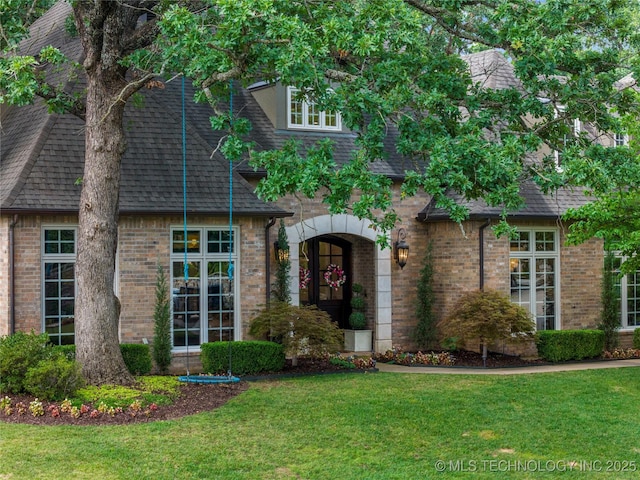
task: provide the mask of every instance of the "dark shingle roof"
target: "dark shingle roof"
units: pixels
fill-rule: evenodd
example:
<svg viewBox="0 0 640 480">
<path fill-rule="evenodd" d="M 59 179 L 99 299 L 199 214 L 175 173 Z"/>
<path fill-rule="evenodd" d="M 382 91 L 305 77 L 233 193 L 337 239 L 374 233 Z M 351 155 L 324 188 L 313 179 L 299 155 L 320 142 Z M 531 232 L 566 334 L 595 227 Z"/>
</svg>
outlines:
<svg viewBox="0 0 640 480">
<path fill-rule="evenodd" d="M 561 189 L 554 193 L 545 195 L 540 191 L 539 187 L 532 182 L 526 182 L 521 185 L 520 194 L 524 201 L 524 207 L 508 214 L 508 218 L 513 219 L 523 218 L 532 219 L 557 219 L 570 208 L 577 208 L 593 200 L 584 194 L 583 189 Z M 489 50 L 461 57 L 469 64 L 472 81 L 479 84 L 485 88 L 502 89 L 514 87 L 519 89 L 520 83 L 515 75 L 513 67 L 500 52 L 493 50 Z M 459 204 L 466 206 L 469 210 L 469 218 L 474 219 L 499 218 L 502 212 L 502 207 L 491 207 L 483 200 L 465 201 L 460 195 L 452 193 L 448 196 Z M 449 214 L 444 209 L 436 208 L 433 199 L 418 214 L 417 218 L 423 222 L 449 220 Z"/>
<path fill-rule="evenodd" d="M 292 138 L 300 142 L 300 151 L 303 153 L 319 141 L 325 138 L 330 138 L 334 145 L 333 150 L 334 159 L 337 165 L 344 165 L 350 160 L 353 152 L 357 149 L 355 135 L 350 133 L 315 132 L 305 131 L 277 130 L 258 103 L 253 97 L 250 89 L 239 89 L 235 92 L 234 101 L 234 108 L 243 116 L 250 119 L 252 124 L 251 139 L 255 144 L 258 150 L 270 150 L 279 148 Z M 413 168 L 410 159 L 398 153 L 394 144 L 395 136 L 392 134 L 387 137 L 385 144 L 386 157 L 375 161 L 371 164 L 371 168 L 374 173 L 385 175 L 394 178 L 404 178 L 405 170 Z M 254 170 L 246 162 L 239 165 L 239 170 L 245 175 L 254 175 Z"/>
<path fill-rule="evenodd" d="M 513 219 L 557 219 L 570 208 L 577 208 L 592 200 L 584 194 L 582 190 L 561 189 L 552 194 L 544 195 L 535 184 L 529 182 L 522 185 L 520 193 L 524 200 L 525 204 L 519 211 L 509 213 L 508 218 Z M 484 200 L 464 201 L 461 196 L 452 194 L 451 196 L 458 204 L 466 206 L 469 210 L 469 219 L 500 218 L 502 210 L 500 207 L 489 207 Z M 420 220 L 428 222 L 449 220 L 449 214 L 444 209 L 436 208 L 433 200 L 416 216 Z"/>
<path fill-rule="evenodd" d="M 6 212 L 77 212 L 81 187 L 75 182 L 83 176 L 84 152 L 84 123 L 72 115 L 49 115 L 42 101 L 38 100 L 32 105 L 11 108 L 3 114 L 0 135 L 0 208 Z M 181 88 L 179 79 L 160 89 L 143 91 L 142 106 L 127 105 L 124 122 L 128 146 L 122 160 L 122 179 L 120 197 L 120 213 L 182 213 L 183 203 Z M 224 214 L 229 212 L 229 164 L 220 154 L 212 155 L 219 139 L 211 129 L 209 119 L 213 112 L 208 105 L 193 103 L 193 90 L 189 84 L 186 91 L 187 171 L 187 205 L 189 213 Z M 64 45 L 68 55 L 75 60 L 81 60 L 80 40 L 69 38 L 64 31 L 64 21 L 71 9 L 66 2 L 60 2 L 33 25 L 32 34 L 44 33 L 45 38 L 37 37 L 24 41 L 22 47 L 32 53 L 45 44 Z M 253 192 L 253 187 L 233 169 L 233 210 L 236 215 L 285 216 L 290 214 L 275 205 L 260 201 Z"/>
</svg>

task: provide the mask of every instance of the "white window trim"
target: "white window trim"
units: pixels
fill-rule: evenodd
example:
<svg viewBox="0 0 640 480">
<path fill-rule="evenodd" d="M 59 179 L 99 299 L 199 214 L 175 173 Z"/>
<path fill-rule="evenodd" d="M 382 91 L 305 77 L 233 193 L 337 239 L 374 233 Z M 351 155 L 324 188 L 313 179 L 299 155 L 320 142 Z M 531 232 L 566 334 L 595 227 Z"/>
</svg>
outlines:
<svg viewBox="0 0 640 480">
<path fill-rule="evenodd" d="M 627 146 L 629 145 L 629 136 L 630 135 L 626 134 L 615 133 L 613 139 L 613 141 L 614 147 L 618 147 Z M 620 138 L 622 139 L 622 143 L 619 143 L 618 140 Z"/>
<path fill-rule="evenodd" d="M 628 325 L 628 318 L 627 299 L 628 301 L 627 280 L 628 274 L 625 274 L 620 277 L 620 326 L 619 331 L 626 332 L 632 332 L 638 328 L 640 328 L 640 325 Z M 623 262 L 626 258 L 618 253 L 620 252 L 615 252 L 615 256 Z M 606 251 L 604 254 L 606 259 Z"/>
<path fill-rule="evenodd" d="M 303 122 L 302 124 L 295 124 L 291 122 L 291 104 L 294 97 L 300 90 L 295 87 L 289 86 L 287 89 L 287 104 L 286 108 L 287 120 L 287 128 L 291 129 L 304 130 L 327 131 L 341 131 L 342 129 L 340 112 L 336 112 L 336 126 L 326 126 L 326 111 L 322 110 L 319 113 L 320 125 L 312 125 L 307 123 L 309 104 L 315 104 L 315 102 L 309 102 L 306 100 L 302 101 L 303 110 L 302 114 Z"/>
<path fill-rule="evenodd" d="M 573 137 L 578 138 L 582 130 L 582 123 L 579 118 L 574 118 L 571 125 L 571 129 Z M 561 172 L 563 168 L 561 164 L 561 153 L 557 150 L 554 149 L 554 157 L 556 169 Z M 566 107 L 563 105 L 557 105 L 554 110 L 554 119 L 558 119 L 562 113 L 566 112 Z M 566 135 L 563 140 L 565 148 L 568 142 L 568 138 Z"/>
<path fill-rule="evenodd" d="M 199 345 L 173 347 L 173 295 L 172 288 L 174 275 L 173 268 L 173 261 L 184 262 L 184 253 L 173 253 L 173 231 L 184 231 L 184 225 L 172 225 L 170 229 L 169 241 L 170 263 L 170 309 L 171 327 L 172 353 L 199 353 L 201 344 L 209 341 L 205 320 L 200 322 L 200 329 L 201 341 Z M 234 300 L 233 308 L 234 314 L 234 341 L 242 340 L 240 304 L 240 283 L 239 279 L 240 265 L 240 230 L 238 226 L 232 227 L 234 242 L 231 257 L 234 267 L 233 278 Z M 189 225 L 187 229 L 191 231 L 200 230 L 201 246 L 200 253 L 187 253 L 187 260 L 191 259 L 200 261 L 202 266 L 208 260 L 229 261 L 229 253 L 227 252 L 209 254 L 204 251 L 204 245 L 206 245 L 206 232 L 210 230 L 229 231 L 229 227 L 220 225 Z M 200 312 L 206 311 L 207 295 L 200 294 Z M 201 272 L 205 270 L 201 268 Z"/>
<path fill-rule="evenodd" d="M 45 263 L 58 263 L 63 262 L 76 264 L 77 258 L 78 225 L 58 224 L 41 225 L 40 246 L 41 251 L 40 286 L 41 294 L 40 298 L 41 310 L 41 331 L 46 333 L 46 303 L 45 280 Z M 74 230 L 74 254 L 62 253 L 45 253 L 45 232 L 51 230 Z M 74 272 L 74 304 L 77 297 L 77 279 Z M 74 327 L 75 325 L 75 306 L 74 308 Z"/>
<path fill-rule="evenodd" d="M 558 229 L 552 228 L 541 228 L 529 227 L 527 228 L 518 228 L 518 232 L 530 232 L 530 250 L 526 252 L 509 250 L 509 259 L 514 258 L 527 258 L 532 260 L 534 265 L 537 257 L 553 257 L 555 260 L 555 278 L 554 293 L 555 315 L 555 330 L 562 330 L 560 299 L 561 301 L 560 288 L 561 282 L 560 241 Z M 535 249 L 535 232 L 553 232 L 554 236 L 554 250 L 550 251 L 541 252 L 537 255 Z M 537 328 L 535 297 L 531 296 L 529 303 L 529 310 Z"/>
</svg>

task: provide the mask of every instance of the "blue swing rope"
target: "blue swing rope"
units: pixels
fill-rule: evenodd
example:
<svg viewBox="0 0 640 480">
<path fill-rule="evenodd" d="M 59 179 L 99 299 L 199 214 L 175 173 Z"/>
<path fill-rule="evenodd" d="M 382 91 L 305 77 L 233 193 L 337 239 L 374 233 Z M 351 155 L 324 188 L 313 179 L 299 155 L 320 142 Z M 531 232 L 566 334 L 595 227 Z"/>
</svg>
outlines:
<svg viewBox="0 0 640 480">
<path fill-rule="evenodd" d="M 229 158 L 229 239 L 228 237 L 229 244 L 228 249 L 229 253 L 228 272 L 229 281 L 232 282 L 234 270 L 234 266 L 232 262 L 233 240 L 233 172 L 232 174 L 233 166 L 233 162 L 231 156 Z M 230 79 L 229 86 L 230 108 L 229 112 L 230 118 L 230 126 L 233 126 L 233 83 Z M 231 369 L 232 363 L 232 351 L 231 344 L 232 338 L 229 338 L 228 343 L 228 368 L 227 375 L 230 380 L 232 377 L 232 373 Z"/>
<path fill-rule="evenodd" d="M 232 261 L 233 239 L 233 231 L 232 227 L 233 223 L 233 177 L 232 173 L 233 165 L 233 161 L 230 155 L 229 162 L 229 247 L 228 245 L 229 255 L 228 276 L 231 281 L 233 278 L 234 267 Z M 230 110 L 229 114 L 230 116 L 230 126 L 233 126 L 233 84 L 231 80 L 229 84 Z"/>
<path fill-rule="evenodd" d="M 180 381 L 195 383 L 219 383 L 238 382 L 239 378 L 233 376 L 231 371 L 232 359 L 231 339 L 229 340 L 227 377 L 203 377 L 195 378 L 190 376 L 189 365 L 189 344 L 187 315 L 188 301 L 188 283 L 189 279 L 188 256 L 187 252 L 188 248 L 187 231 L 187 164 L 186 131 L 185 83 L 185 78 L 183 74 L 181 85 L 182 144 L 183 190 L 183 224 L 184 246 L 184 260 L 185 304 L 185 322 L 186 364 L 187 375 L 179 377 Z M 233 244 L 233 216 L 232 212 L 233 208 L 233 190 L 232 159 L 229 159 L 229 259 L 228 272 L 229 280 L 233 280 L 233 275 L 234 267 L 232 262 Z M 232 82 L 230 82 L 230 122 L 233 123 L 233 95 Z"/>
<path fill-rule="evenodd" d="M 189 365 L 189 347 L 188 324 L 188 284 L 189 278 L 188 257 L 187 252 L 188 248 L 187 229 L 187 166 L 186 161 L 187 157 L 186 152 L 186 124 L 185 101 L 185 78 L 183 74 L 181 81 L 181 106 L 182 128 L 182 144 L 183 190 L 183 231 L 184 249 L 183 272 L 185 287 L 185 296 L 184 300 L 185 310 L 185 329 L 186 357 L 186 364 L 187 376 L 190 376 Z"/>
</svg>

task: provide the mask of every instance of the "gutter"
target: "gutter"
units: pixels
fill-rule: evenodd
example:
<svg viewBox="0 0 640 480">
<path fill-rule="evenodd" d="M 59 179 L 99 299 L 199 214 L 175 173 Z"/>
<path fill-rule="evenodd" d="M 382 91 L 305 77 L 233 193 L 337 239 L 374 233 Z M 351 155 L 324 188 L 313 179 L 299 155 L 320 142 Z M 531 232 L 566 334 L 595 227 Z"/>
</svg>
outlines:
<svg viewBox="0 0 640 480">
<path fill-rule="evenodd" d="M 16 327 L 15 308 L 15 245 L 14 230 L 19 218 L 19 214 L 15 214 L 12 220 L 9 224 L 9 278 L 10 276 L 9 285 L 10 290 L 9 299 L 10 329 L 9 334 L 11 335 L 15 334 Z"/>
<path fill-rule="evenodd" d="M 270 254 L 271 250 L 270 233 L 270 228 L 274 225 L 276 221 L 276 217 L 271 217 L 265 227 L 265 266 L 266 288 L 266 304 L 268 305 L 270 302 L 271 293 L 270 272 Z"/>
<path fill-rule="evenodd" d="M 482 292 L 484 289 L 484 231 L 491 223 L 491 219 L 487 218 L 483 224 L 479 228 L 479 288 Z"/>
</svg>

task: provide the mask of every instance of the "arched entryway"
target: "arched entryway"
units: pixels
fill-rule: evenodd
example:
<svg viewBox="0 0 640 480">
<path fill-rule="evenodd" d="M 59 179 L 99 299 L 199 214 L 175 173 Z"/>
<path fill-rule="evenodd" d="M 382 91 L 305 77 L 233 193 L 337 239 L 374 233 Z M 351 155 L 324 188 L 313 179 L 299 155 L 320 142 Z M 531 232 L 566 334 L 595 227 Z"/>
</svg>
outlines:
<svg viewBox="0 0 640 480">
<path fill-rule="evenodd" d="M 351 254 L 352 244 L 348 240 L 330 235 L 323 235 L 309 239 L 300 244 L 299 257 L 300 264 L 305 280 L 299 291 L 301 304 L 312 304 L 327 312 L 341 329 L 349 328 L 348 317 L 351 312 L 350 306 L 352 278 L 352 261 Z M 325 275 L 335 284 L 329 285 L 325 279 Z"/>
<path fill-rule="evenodd" d="M 373 242 L 373 260 L 370 267 L 373 278 L 373 291 L 369 293 L 375 304 L 373 324 L 374 336 L 374 351 L 385 351 L 392 348 L 391 323 L 392 313 L 391 290 L 391 249 L 381 249 L 375 242 L 377 235 L 376 231 L 370 228 L 370 222 L 366 220 L 361 220 L 351 215 L 324 215 L 304 220 L 286 229 L 290 248 L 291 272 L 290 270 L 292 303 L 300 306 L 301 300 L 299 279 L 300 261 L 300 243 L 316 238 L 330 238 L 335 235 L 364 239 Z"/>
</svg>

